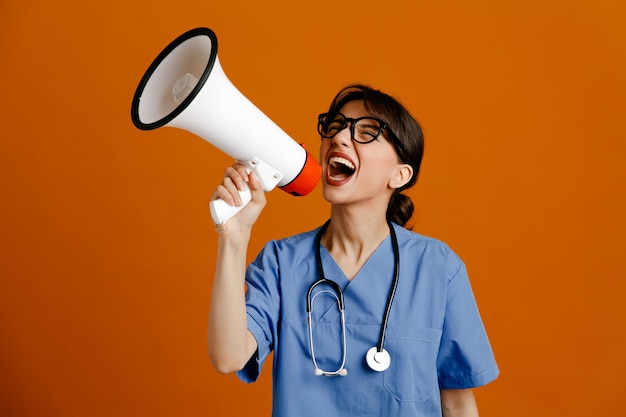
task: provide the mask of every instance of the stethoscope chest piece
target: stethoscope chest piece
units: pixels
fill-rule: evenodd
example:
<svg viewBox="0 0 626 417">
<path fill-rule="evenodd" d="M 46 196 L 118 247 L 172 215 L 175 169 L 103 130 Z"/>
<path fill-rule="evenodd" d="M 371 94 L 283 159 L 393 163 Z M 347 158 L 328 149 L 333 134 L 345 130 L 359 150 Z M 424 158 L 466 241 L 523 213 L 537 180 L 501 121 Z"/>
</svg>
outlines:
<svg viewBox="0 0 626 417">
<path fill-rule="evenodd" d="M 366 357 L 366 361 L 368 365 L 372 370 L 382 372 L 389 368 L 391 359 L 389 353 L 384 349 L 378 352 L 377 347 L 373 347 L 368 350 Z"/>
</svg>

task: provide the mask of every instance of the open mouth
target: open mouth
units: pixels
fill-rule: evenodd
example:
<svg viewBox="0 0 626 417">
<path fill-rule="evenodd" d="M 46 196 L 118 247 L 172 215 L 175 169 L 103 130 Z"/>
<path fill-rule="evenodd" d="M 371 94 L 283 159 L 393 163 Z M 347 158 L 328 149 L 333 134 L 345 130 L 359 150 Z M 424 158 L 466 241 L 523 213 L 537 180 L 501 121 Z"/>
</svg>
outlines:
<svg viewBox="0 0 626 417">
<path fill-rule="evenodd" d="M 330 178 L 336 181 L 344 180 L 348 178 L 353 175 L 355 171 L 355 167 L 353 163 L 349 160 L 345 158 L 338 156 L 332 156 L 329 160 L 328 174 Z"/>
</svg>

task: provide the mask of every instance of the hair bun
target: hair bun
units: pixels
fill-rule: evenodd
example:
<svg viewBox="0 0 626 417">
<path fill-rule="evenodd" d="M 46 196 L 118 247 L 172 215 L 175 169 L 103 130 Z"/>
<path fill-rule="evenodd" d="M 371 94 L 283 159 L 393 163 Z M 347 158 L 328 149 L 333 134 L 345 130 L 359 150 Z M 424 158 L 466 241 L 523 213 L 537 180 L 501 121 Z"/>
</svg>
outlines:
<svg viewBox="0 0 626 417">
<path fill-rule="evenodd" d="M 386 216 L 388 221 L 390 221 L 404 227 L 412 216 L 414 211 L 414 205 L 410 197 L 404 194 L 397 192 L 392 194 L 387 210 Z"/>
</svg>

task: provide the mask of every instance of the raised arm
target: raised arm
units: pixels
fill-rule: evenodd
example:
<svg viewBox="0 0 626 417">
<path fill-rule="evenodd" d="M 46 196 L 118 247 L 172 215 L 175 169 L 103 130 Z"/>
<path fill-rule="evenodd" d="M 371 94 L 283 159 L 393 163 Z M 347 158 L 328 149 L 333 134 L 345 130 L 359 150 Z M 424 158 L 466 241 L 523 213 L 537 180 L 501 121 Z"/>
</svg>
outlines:
<svg viewBox="0 0 626 417">
<path fill-rule="evenodd" d="M 218 250 L 209 317 L 209 354 L 214 367 L 219 373 L 231 373 L 242 369 L 257 349 L 256 341 L 247 328 L 244 281 L 246 268 L 246 258 L 248 245 L 252 228 L 266 203 L 265 196 L 260 183 L 253 174 L 248 174 L 243 166 L 237 164 L 228 168 L 223 182 L 215 191 L 212 198 L 221 198 L 231 205 L 241 205 L 237 189 L 247 182 L 251 191 L 252 199 L 243 209 L 228 221 L 218 237 Z"/>
</svg>

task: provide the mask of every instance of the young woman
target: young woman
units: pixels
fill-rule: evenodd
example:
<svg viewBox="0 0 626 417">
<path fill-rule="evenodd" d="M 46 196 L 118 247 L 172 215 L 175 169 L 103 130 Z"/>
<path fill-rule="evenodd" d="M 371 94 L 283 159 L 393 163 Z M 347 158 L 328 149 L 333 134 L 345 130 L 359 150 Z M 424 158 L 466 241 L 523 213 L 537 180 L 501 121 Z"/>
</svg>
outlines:
<svg viewBox="0 0 626 417">
<path fill-rule="evenodd" d="M 475 302 L 463 262 L 443 242 L 414 233 L 403 227 L 414 212 L 410 198 L 401 192 L 416 183 L 423 153 L 423 136 L 420 126 L 400 103 L 385 93 L 362 85 L 351 85 L 341 90 L 330 105 L 329 111 L 319 116 L 318 131 L 321 137 L 320 157 L 324 198 L 330 203 L 330 220 L 315 230 L 268 243 L 253 263 L 246 267 L 246 252 L 252 228 L 266 202 L 259 181 L 240 164 L 227 169 L 223 183 L 216 188 L 213 198 L 221 198 L 232 205 L 241 205 L 238 190 L 248 183 L 253 200 L 228 222 L 219 235 L 218 254 L 209 322 L 209 352 L 215 368 L 222 373 L 236 372 L 242 381 L 255 382 L 268 355 L 274 351 L 273 368 L 274 387 L 273 416 L 478 416 L 471 388 L 494 381 L 499 372 Z"/>
</svg>

